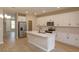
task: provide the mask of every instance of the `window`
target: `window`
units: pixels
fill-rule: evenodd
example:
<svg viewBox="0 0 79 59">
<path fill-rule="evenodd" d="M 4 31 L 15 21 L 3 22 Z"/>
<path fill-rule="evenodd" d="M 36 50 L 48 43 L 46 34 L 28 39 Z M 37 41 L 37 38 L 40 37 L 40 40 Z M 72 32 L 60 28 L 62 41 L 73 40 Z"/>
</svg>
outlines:
<svg viewBox="0 0 79 59">
<path fill-rule="evenodd" d="M 15 29 L 15 21 L 13 19 L 11 22 L 11 29 Z"/>
</svg>

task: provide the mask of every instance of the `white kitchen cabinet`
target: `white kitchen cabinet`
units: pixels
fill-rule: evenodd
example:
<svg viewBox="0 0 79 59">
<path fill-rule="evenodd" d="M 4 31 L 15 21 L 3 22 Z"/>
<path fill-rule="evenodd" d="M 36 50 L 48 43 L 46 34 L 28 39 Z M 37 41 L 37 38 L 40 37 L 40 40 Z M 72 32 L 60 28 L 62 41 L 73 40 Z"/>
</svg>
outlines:
<svg viewBox="0 0 79 59">
<path fill-rule="evenodd" d="M 72 40 L 71 44 L 77 47 L 79 47 L 79 35 L 72 35 L 72 36 L 71 40 L 72 38 L 71 42 Z"/>
<path fill-rule="evenodd" d="M 66 44 L 72 45 L 76 47 L 79 47 L 79 35 L 77 34 L 70 34 L 63 32 L 58 32 L 57 35 L 56 40 Z"/>
<path fill-rule="evenodd" d="M 59 15 L 55 15 L 55 26 L 69 26 L 70 24 L 70 22 L 69 15 L 65 14 L 57 14 Z"/>
<path fill-rule="evenodd" d="M 70 14 L 70 22 L 72 27 L 79 27 L 79 13 L 73 13 L 75 14 Z"/>
<path fill-rule="evenodd" d="M 37 21 L 37 25 L 41 25 L 42 26 L 44 22 L 44 18 L 42 17 L 40 18 L 38 18 Z"/>
<path fill-rule="evenodd" d="M 37 25 L 46 26 L 47 24 L 47 22 L 52 21 L 54 21 L 53 16 L 47 16 L 43 17 L 39 17 L 37 20 Z"/>
<path fill-rule="evenodd" d="M 61 23 L 60 19 L 57 18 L 59 18 L 58 15 L 55 15 L 54 18 L 54 25 L 56 26 L 60 26 L 60 21 Z"/>
<path fill-rule="evenodd" d="M 64 43 L 68 43 L 69 41 L 69 35 L 68 34 L 64 32 L 65 33 L 61 32 L 57 32 L 57 39 L 56 40 Z"/>
<path fill-rule="evenodd" d="M 55 37 L 56 33 L 54 31 L 52 34 L 48 33 L 42 34 L 43 33 L 39 33 L 36 31 L 28 31 L 27 33 L 28 41 L 29 43 L 34 45 L 43 50 L 48 52 L 49 51 L 53 50 L 55 47 Z"/>
<path fill-rule="evenodd" d="M 79 35 L 77 32 L 77 30 L 75 30 L 76 28 L 79 29 L 76 27 L 79 27 L 79 11 L 75 12 L 73 12 L 60 14 L 52 15 L 50 16 L 38 17 L 41 18 L 38 23 L 40 23 L 41 21 L 41 24 L 43 19 L 43 23 L 47 23 L 46 22 L 51 20 L 54 21 L 55 26 L 57 26 L 57 28 L 62 27 L 63 29 L 64 27 L 64 30 L 60 29 L 59 30 L 61 31 L 56 33 L 57 34 L 56 37 L 57 40 L 64 43 L 78 47 L 79 47 Z M 71 27 L 73 27 L 76 32 L 74 32 L 73 31 Z M 68 32 L 67 34 L 66 31 L 65 27 L 66 28 L 71 30 L 67 30 Z M 57 29 L 55 30 L 58 31 Z M 74 34 L 76 33 L 77 33 L 78 34 Z M 63 33 L 63 31 L 64 31 L 64 32 Z M 71 32 L 73 33 L 70 33 Z"/>
<path fill-rule="evenodd" d="M 67 13 L 55 15 L 55 19 L 54 17 L 55 22 L 55 26 L 62 26 L 75 27 L 79 27 L 79 12 L 73 12 L 71 13 Z"/>
<path fill-rule="evenodd" d="M 37 25 L 40 25 L 41 23 L 41 18 L 38 18 L 37 21 Z"/>
<path fill-rule="evenodd" d="M 54 21 L 55 26 L 62 26 L 67 27 L 65 26 L 70 27 L 79 27 L 79 11 L 75 12 L 73 12 L 60 14 L 52 15 L 41 17 L 40 16 L 37 20 L 39 21 L 37 23 L 43 26 L 46 26 L 46 23 L 49 21 Z"/>
</svg>

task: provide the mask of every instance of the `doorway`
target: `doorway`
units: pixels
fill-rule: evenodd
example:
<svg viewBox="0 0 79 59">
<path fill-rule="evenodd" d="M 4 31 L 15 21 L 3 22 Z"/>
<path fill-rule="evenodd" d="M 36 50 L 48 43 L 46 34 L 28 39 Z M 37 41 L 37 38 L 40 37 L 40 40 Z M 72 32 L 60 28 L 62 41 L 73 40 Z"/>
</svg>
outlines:
<svg viewBox="0 0 79 59">
<path fill-rule="evenodd" d="M 30 19 L 28 22 L 28 30 L 31 31 L 32 31 L 32 21 Z"/>
<path fill-rule="evenodd" d="M 3 20 L 4 26 L 3 24 L 4 28 L 4 34 L 3 32 L 4 36 L 4 42 L 6 42 L 10 45 L 13 45 L 15 43 L 16 39 L 16 14 L 8 13 L 4 13 L 3 17 L 4 15 L 4 22 Z"/>
</svg>

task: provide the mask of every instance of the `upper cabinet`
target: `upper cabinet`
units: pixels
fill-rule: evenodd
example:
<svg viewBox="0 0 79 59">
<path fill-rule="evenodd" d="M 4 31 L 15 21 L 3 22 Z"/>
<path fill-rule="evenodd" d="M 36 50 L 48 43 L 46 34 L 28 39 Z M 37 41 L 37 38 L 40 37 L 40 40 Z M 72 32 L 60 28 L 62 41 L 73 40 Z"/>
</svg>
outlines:
<svg viewBox="0 0 79 59">
<path fill-rule="evenodd" d="M 71 26 L 75 27 L 79 27 L 79 11 L 77 14 L 77 12 L 73 14 L 70 14 L 70 20 Z"/>
<path fill-rule="evenodd" d="M 60 14 L 48 16 L 41 17 L 37 18 L 37 24 L 42 26 L 46 26 L 46 23 L 49 21 L 53 21 L 56 27 L 57 26 L 61 26 L 74 27 L 79 27 L 79 11 L 75 12 L 73 12 Z"/>
<path fill-rule="evenodd" d="M 56 17 L 54 18 L 55 20 L 55 26 L 70 26 L 70 20 L 68 15 L 64 14 L 59 14 L 54 16 Z"/>
<path fill-rule="evenodd" d="M 44 16 L 46 17 L 41 17 L 37 18 L 37 25 L 46 26 L 47 24 L 47 22 L 52 21 L 54 21 L 53 16 Z"/>
</svg>

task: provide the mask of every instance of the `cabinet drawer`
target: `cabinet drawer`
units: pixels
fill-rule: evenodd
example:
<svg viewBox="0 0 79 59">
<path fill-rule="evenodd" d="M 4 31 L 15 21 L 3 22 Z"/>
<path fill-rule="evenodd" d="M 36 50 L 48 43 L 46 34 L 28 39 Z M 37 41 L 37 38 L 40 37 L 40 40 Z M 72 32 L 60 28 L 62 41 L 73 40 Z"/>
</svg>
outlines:
<svg viewBox="0 0 79 59">
<path fill-rule="evenodd" d="M 67 43 L 74 46 L 79 47 L 79 39 L 78 35 L 74 34 L 70 34 L 69 38 Z"/>
</svg>

